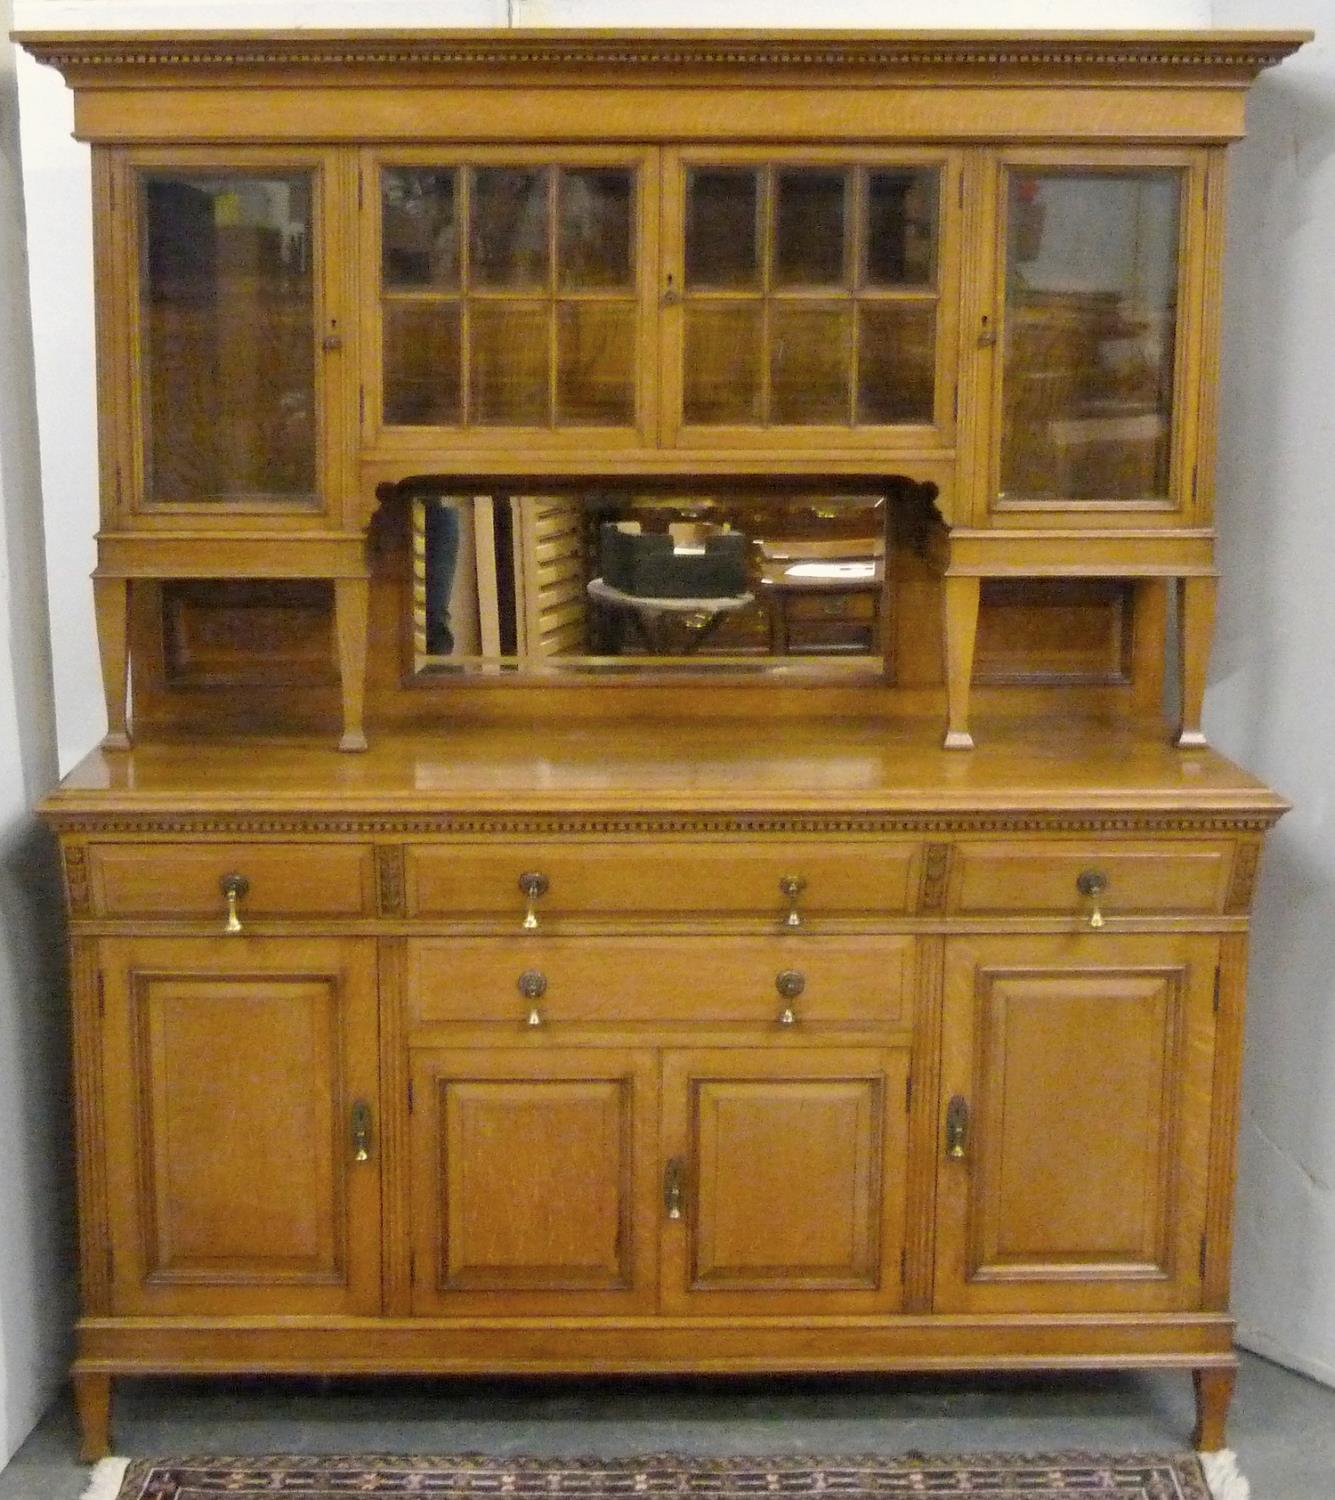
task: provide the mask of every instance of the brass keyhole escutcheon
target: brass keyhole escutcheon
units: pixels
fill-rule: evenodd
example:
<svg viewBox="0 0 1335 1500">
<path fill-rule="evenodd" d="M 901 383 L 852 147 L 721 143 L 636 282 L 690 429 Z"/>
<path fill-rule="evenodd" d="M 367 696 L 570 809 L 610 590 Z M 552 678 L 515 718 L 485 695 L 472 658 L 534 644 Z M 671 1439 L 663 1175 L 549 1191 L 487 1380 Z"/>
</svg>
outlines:
<svg viewBox="0 0 1335 1500">
<path fill-rule="evenodd" d="M 519 877 L 518 886 L 525 899 L 525 912 L 521 925 L 524 930 L 536 930 L 539 925 L 537 902 L 549 890 L 550 882 L 547 876 L 539 872 L 525 872 Z"/>
<path fill-rule="evenodd" d="M 249 893 L 250 883 L 246 876 L 236 873 L 230 873 L 220 879 L 220 888 L 226 902 L 226 916 L 223 931 L 230 936 L 242 933 L 243 927 L 238 908 L 239 901 Z"/>
<path fill-rule="evenodd" d="M 548 984 L 546 977 L 540 970 L 528 970 L 521 974 L 517 983 L 520 993 L 531 1003 L 526 1023 L 529 1027 L 538 1028 L 546 1022 L 538 1003 L 545 994 Z"/>
<path fill-rule="evenodd" d="M 1105 919 L 1101 909 L 1101 900 L 1109 885 L 1109 880 L 1105 873 L 1095 868 L 1081 872 L 1076 882 L 1078 892 L 1092 904 L 1088 919 L 1088 927 L 1097 930 L 1105 927 Z"/>
</svg>

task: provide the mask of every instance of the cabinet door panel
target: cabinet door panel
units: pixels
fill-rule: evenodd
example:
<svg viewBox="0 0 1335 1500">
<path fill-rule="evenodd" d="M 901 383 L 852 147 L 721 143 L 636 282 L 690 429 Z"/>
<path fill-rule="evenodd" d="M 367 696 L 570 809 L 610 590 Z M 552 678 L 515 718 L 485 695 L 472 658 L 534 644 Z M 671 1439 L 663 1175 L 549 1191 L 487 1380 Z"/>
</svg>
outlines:
<svg viewBox="0 0 1335 1500">
<path fill-rule="evenodd" d="M 366 1105 L 373 1130 L 377 1061 L 373 946 L 337 940 L 240 940 L 110 941 L 104 945 L 107 1163 L 116 1312 L 374 1312 L 379 1304 L 379 1168 L 373 1148 L 367 1161 L 356 1162 L 351 1120 L 354 1104 Z"/>
<path fill-rule="evenodd" d="M 954 1311 L 1169 1309 L 1197 1306 L 1213 1042 L 1212 998 L 1217 946 L 1209 937 L 982 938 L 953 941 L 947 963 L 943 1111 L 968 1106 L 963 1158 L 947 1156 L 941 1166 L 937 1308 Z"/>
<path fill-rule="evenodd" d="M 649 1156 L 656 1140 L 656 1083 L 651 1053 L 541 1048 L 417 1052 L 413 1068 L 412 1189 L 415 1312 L 579 1313 L 651 1311 L 655 1303 L 655 1176 Z"/>
<path fill-rule="evenodd" d="M 668 1215 L 664 1245 L 663 1310 L 700 1313 L 887 1311 L 900 1306 L 903 1238 L 907 1053 L 879 1049 L 782 1051 L 673 1052 L 664 1057 L 664 1158 L 669 1177 L 669 1199 L 679 1197 L 680 1220 Z"/>
</svg>

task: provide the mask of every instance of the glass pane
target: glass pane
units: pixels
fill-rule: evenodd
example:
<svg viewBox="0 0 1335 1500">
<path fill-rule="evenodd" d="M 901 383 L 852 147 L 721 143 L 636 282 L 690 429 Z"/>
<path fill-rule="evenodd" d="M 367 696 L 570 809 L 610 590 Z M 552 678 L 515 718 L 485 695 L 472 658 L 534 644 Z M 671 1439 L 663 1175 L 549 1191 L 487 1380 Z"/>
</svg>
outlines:
<svg viewBox="0 0 1335 1500">
<path fill-rule="evenodd" d="M 546 426 L 549 420 L 549 315 L 547 305 L 536 303 L 476 302 L 471 303 L 471 386 L 470 419 L 477 424 Z"/>
<path fill-rule="evenodd" d="M 558 283 L 564 288 L 630 287 L 633 273 L 632 232 L 633 212 L 633 173 L 628 169 L 582 169 L 563 171 L 560 180 L 558 264 Z"/>
<path fill-rule="evenodd" d="M 1008 188 L 1008 244 L 1003 385 L 1002 492 L 1014 496 L 1049 499 L 1127 499 L 1168 497 L 1179 245 L 1180 173 L 1172 169 L 1119 173 L 1011 173 Z"/>
<path fill-rule="evenodd" d="M 795 169 L 776 172 L 775 231 L 773 253 L 773 282 L 781 286 L 827 286 L 844 284 L 847 274 L 845 262 L 847 171 L 822 169 Z"/>
<path fill-rule="evenodd" d="M 455 291 L 459 284 L 459 236 L 456 171 L 449 170 L 394 168 L 381 171 L 382 225 L 382 284 L 388 289 L 436 288 Z"/>
<path fill-rule="evenodd" d="M 847 424 L 851 421 L 850 398 L 852 309 L 838 305 L 783 304 L 775 302 L 771 316 L 771 421 L 788 425 Z"/>
<path fill-rule="evenodd" d="M 146 498 L 155 501 L 219 501 L 262 498 L 315 498 L 315 313 L 312 271 L 313 174 L 183 173 L 152 171 L 141 175 L 141 346 Z"/>
<path fill-rule="evenodd" d="M 685 310 L 684 411 L 687 423 L 715 424 L 728 423 L 757 424 L 761 419 L 761 355 L 763 320 L 762 303 L 688 305 Z"/>
<path fill-rule="evenodd" d="M 872 286 L 933 285 L 935 278 L 935 256 L 937 229 L 938 173 L 934 168 L 872 171 L 868 173 L 865 238 L 865 283 Z"/>
<path fill-rule="evenodd" d="M 934 307 L 909 301 L 862 302 L 859 311 L 858 401 L 857 421 L 861 424 L 929 423 L 933 420 L 934 390 Z"/>
<path fill-rule="evenodd" d="M 634 306 L 599 301 L 560 304 L 558 311 L 558 399 L 557 422 L 561 425 L 628 425 L 634 420 Z"/>
<path fill-rule="evenodd" d="M 751 169 L 693 168 L 687 174 L 685 269 L 687 286 L 735 289 L 759 286 L 757 215 L 759 199 L 759 172 Z"/>
<path fill-rule="evenodd" d="M 461 360 L 460 311 L 457 303 L 389 304 L 384 309 L 383 362 L 383 421 L 389 425 L 437 426 L 460 422 L 460 374 Z"/>
<path fill-rule="evenodd" d="M 475 287 L 545 287 L 548 279 L 548 169 L 477 167 L 473 173 L 470 250 L 470 284 Z"/>
</svg>

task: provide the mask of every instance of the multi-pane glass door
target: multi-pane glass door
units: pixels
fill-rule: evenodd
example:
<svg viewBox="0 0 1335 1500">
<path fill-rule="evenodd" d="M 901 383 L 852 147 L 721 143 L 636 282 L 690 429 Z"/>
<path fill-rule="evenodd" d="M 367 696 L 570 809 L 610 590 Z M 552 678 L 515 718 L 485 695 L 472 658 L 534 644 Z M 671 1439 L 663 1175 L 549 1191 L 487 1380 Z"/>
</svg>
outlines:
<svg viewBox="0 0 1335 1500">
<path fill-rule="evenodd" d="M 957 163 L 941 155 L 888 157 L 869 152 L 709 153 L 690 151 L 670 156 L 665 173 L 665 348 L 671 399 L 665 403 L 670 435 L 690 446 L 773 444 L 829 447 L 941 444 L 951 423 L 954 393 Z"/>
<path fill-rule="evenodd" d="M 367 172 L 374 184 L 373 243 L 363 262 L 379 277 L 372 308 L 369 423 L 388 444 L 416 446 L 440 436 L 470 446 L 504 446 L 524 431 L 541 443 L 630 444 L 646 418 L 652 393 L 644 279 L 652 275 L 657 205 L 639 157 L 604 151 L 524 154 L 479 150 L 465 156 L 371 161 Z"/>
<path fill-rule="evenodd" d="M 1180 512 L 1189 501 L 1191 476 L 1180 471 L 1186 426 L 1195 420 L 1199 364 L 1190 347 L 1200 332 L 1184 325 L 1179 310 L 1193 305 L 1189 279 L 1201 275 L 1198 166 L 1182 153 L 1146 152 L 1102 158 L 1051 151 L 1007 157 L 1000 166 L 996 195 L 998 263 L 996 302 L 1000 323 L 994 379 L 993 505 L 998 510 Z"/>
</svg>

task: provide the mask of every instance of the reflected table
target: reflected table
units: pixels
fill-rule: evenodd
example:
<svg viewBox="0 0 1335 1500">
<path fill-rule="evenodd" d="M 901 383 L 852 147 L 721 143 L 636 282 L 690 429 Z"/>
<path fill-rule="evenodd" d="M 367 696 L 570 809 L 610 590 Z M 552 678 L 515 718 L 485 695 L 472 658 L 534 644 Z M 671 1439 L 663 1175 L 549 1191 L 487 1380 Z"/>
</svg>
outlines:
<svg viewBox="0 0 1335 1500">
<path fill-rule="evenodd" d="M 760 582 L 768 613 L 771 655 L 783 655 L 816 652 L 873 652 L 877 649 L 884 570 L 882 558 L 775 560 L 765 563 Z"/>
<path fill-rule="evenodd" d="M 650 597 L 633 595 L 614 587 L 598 576 L 586 585 L 589 599 L 619 622 L 631 621 L 649 653 L 656 656 L 691 654 L 698 651 L 725 618 L 746 609 L 756 601 L 751 591 L 729 596 L 694 598 Z M 612 634 L 614 639 L 620 639 L 619 627 Z"/>
</svg>

